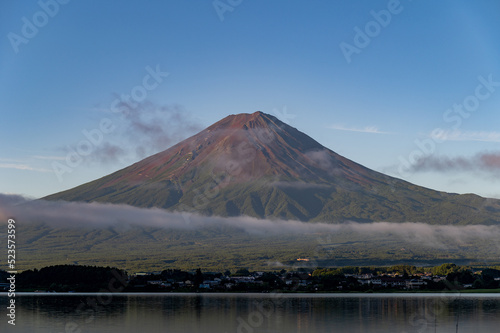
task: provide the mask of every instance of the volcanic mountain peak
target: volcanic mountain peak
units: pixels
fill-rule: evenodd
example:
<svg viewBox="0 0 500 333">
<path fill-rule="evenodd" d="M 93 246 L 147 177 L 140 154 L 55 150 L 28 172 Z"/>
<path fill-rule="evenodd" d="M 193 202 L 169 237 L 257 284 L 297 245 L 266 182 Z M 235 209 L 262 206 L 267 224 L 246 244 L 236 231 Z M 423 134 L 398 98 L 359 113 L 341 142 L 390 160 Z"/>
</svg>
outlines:
<svg viewBox="0 0 500 333">
<path fill-rule="evenodd" d="M 251 114 L 244 113 L 240 114 L 230 115 L 226 117 L 214 124 L 207 128 L 209 130 L 213 130 L 221 127 L 226 128 L 247 128 L 262 127 L 266 127 L 273 123 L 279 122 L 279 120 L 273 116 L 264 113 L 260 111 L 257 111 Z"/>
<path fill-rule="evenodd" d="M 442 193 L 414 185 L 369 169 L 346 158 L 324 147 L 312 138 L 272 116 L 259 111 L 251 114 L 238 114 L 228 116 L 195 135 L 165 150 L 105 177 L 69 190 L 45 197 L 50 200 L 93 201 L 128 204 L 141 207 L 158 207 L 173 210 L 190 210 L 201 214 L 226 216 L 241 215 L 332 222 L 353 221 L 420 221 L 432 223 L 497 223 L 500 212 L 500 200 L 488 205 L 483 198 Z"/>
<path fill-rule="evenodd" d="M 294 131 L 300 133 L 293 128 L 280 121 L 273 116 L 258 111 L 251 114 L 242 114 L 230 115 L 210 126 L 205 130 L 201 132 L 193 138 L 200 136 L 206 141 L 210 139 L 216 139 L 211 141 L 218 141 L 219 144 L 227 144 L 244 140 L 254 145 L 266 146 L 281 138 L 282 141 L 285 136 L 292 136 L 296 133 L 289 133 Z"/>
</svg>

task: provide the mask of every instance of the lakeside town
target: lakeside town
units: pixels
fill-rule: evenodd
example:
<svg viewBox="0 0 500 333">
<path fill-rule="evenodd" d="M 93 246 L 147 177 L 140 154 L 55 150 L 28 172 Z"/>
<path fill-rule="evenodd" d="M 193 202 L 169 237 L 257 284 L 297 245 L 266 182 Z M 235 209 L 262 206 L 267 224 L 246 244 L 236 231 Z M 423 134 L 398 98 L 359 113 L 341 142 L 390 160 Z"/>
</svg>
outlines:
<svg viewBox="0 0 500 333">
<path fill-rule="evenodd" d="M 289 272 L 285 269 L 270 272 L 256 271 L 252 272 L 244 268 L 232 272 L 228 270 L 224 272 L 204 272 L 200 269 L 189 271 L 169 269 L 158 272 L 138 272 L 130 274 L 117 268 L 70 265 L 60 265 L 25 271 L 16 275 L 17 291 L 60 292 L 94 292 L 114 286 L 112 291 L 137 292 L 308 292 L 312 293 L 319 292 L 434 291 L 451 290 L 470 290 L 487 289 L 491 291 L 500 288 L 500 267 L 477 267 L 459 266 L 449 263 L 438 266 L 425 268 L 408 265 L 399 265 L 388 267 L 350 267 L 309 269 L 304 267 Z M 0 289 L 8 290 L 8 276 L 5 271 L 0 271 L 1 282 Z"/>
</svg>

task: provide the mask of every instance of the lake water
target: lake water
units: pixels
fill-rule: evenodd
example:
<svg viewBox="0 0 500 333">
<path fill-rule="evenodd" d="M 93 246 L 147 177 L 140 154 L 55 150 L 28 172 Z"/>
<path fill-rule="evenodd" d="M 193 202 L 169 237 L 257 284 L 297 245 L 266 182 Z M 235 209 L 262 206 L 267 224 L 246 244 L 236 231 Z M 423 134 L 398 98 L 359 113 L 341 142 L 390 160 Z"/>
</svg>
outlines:
<svg viewBox="0 0 500 333">
<path fill-rule="evenodd" d="M 500 294 L 284 294 L 52 294 L 32 294 L 16 295 L 16 327 L 7 323 L 7 296 L 3 293 L 0 297 L 1 318 L 0 332 L 87 332 L 128 333 L 167 332 L 172 333 L 203 332 L 341 332 L 455 332 L 458 321 L 458 332 L 500 332 Z"/>
</svg>

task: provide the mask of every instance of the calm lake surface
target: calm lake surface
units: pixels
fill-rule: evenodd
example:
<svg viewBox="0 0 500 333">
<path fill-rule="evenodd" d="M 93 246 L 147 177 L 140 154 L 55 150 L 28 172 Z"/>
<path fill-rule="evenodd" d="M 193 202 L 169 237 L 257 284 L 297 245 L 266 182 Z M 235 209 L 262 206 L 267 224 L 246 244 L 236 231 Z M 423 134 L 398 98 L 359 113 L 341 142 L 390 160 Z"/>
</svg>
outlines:
<svg viewBox="0 0 500 333">
<path fill-rule="evenodd" d="M 170 332 L 174 333 L 197 332 L 394 332 L 455 332 L 458 320 L 458 332 L 500 332 L 500 294 L 284 294 L 170 294 L 16 294 L 16 326 L 7 325 L 6 307 L 8 300 L 6 294 L 1 294 L 0 301 L 2 311 L 0 332 L 121 332 Z"/>
</svg>

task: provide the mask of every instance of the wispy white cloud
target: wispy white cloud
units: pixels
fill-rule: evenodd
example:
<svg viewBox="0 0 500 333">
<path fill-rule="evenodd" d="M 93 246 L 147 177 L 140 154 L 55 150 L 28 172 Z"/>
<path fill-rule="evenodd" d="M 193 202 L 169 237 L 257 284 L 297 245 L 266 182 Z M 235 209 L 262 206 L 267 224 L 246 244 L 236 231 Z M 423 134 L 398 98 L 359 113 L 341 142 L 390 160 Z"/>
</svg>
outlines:
<svg viewBox="0 0 500 333">
<path fill-rule="evenodd" d="M 52 172 L 52 170 L 42 168 L 38 168 L 32 167 L 26 164 L 8 163 L 0 163 L 0 168 L 9 169 L 25 170 L 29 171 L 44 172 Z"/>
<path fill-rule="evenodd" d="M 49 160 L 65 160 L 65 157 L 61 156 L 48 156 L 36 155 L 32 157 L 36 159 Z"/>
<path fill-rule="evenodd" d="M 386 132 L 379 130 L 379 128 L 375 126 L 366 126 L 361 128 L 357 127 L 348 127 L 341 125 L 331 125 L 327 127 L 335 130 L 337 130 L 366 133 L 377 134 L 391 134 L 388 132 Z"/>
<path fill-rule="evenodd" d="M 190 213 L 171 212 L 157 208 L 141 208 L 124 205 L 57 201 L 31 200 L 18 195 L 8 195 L 0 193 L 0 225 L 6 222 L 10 216 L 28 223 L 36 223 L 43 222 L 50 226 L 67 228 L 82 227 L 90 228 L 125 227 L 139 226 L 146 227 L 158 227 L 170 229 L 193 230 L 216 226 L 233 227 L 254 235 L 312 234 L 323 235 L 330 233 L 352 232 L 363 235 L 372 235 L 386 236 L 391 239 L 398 238 L 408 242 L 432 247 L 445 248 L 450 244 L 468 244 L 472 241 L 494 242 L 493 246 L 498 250 L 498 240 L 500 236 L 500 226 L 494 225 L 471 225 L 463 226 L 441 225 L 432 225 L 416 222 L 393 223 L 387 222 L 359 223 L 347 221 L 341 224 L 313 223 L 294 221 L 260 219 L 244 216 L 226 218 L 213 216 L 208 217 Z M 486 204 L 482 209 L 496 208 L 495 202 Z"/>
<path fill-rule="evenodd" d="M 443 132 L 437 133 L 433 132 L 430 137 L 436 140 L 447 141 L 470 141 L 493 142 L 500 142 L 500 132 L 492 131 L 468 131 L 452 130 L 442 131 Z"/>
<path fill-rule="evenodd" d="M 0 158 L 0 162 L 4 162 L 17 163 L 22 163 L 22 161 L 18 159 L 6 158 Z"/>
</svg>

